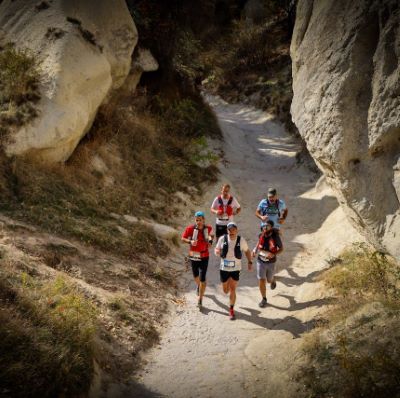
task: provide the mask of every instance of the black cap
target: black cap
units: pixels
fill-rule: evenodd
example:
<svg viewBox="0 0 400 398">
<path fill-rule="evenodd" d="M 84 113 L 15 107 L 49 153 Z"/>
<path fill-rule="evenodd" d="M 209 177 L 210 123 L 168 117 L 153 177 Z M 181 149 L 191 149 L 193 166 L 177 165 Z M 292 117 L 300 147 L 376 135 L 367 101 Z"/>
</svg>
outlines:
<svg viewBox="0 0 400 398">
<path fill-rule="evenodd" d="M 272 227 L 274 227 L 274 221 L 272 220 L 267 220 L 265 225 L 264 223 L 264 226 L 268 225 L 267 224 L 271 226 Z"/>
<path fill-rule="evenodd" d="M 268 196 L 275 196 L 277 193 L 276 189 L 274 188 L 269 188 L 268 191 Z"/>
</svg>

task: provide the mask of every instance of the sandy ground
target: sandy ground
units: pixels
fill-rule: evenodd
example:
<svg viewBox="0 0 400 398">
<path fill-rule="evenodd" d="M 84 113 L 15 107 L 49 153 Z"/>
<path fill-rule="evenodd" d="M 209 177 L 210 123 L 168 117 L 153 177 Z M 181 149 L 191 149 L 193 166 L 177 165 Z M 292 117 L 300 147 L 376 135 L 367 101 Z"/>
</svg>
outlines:
<svg viewBox="0 0 400 398">
<path fill-rule="evenodd" d="M 169 325 L 163 333 L 161 343 L 147 354 L 147 363 L 138 376 L 138 383 L 110 396 L 165 397 L 266 397 L 273 393 L 275 397 L 294 397 L 299 386 L 290 378 L 290 368 L 295 358 L 304 333 L 311 329 L 328 302 L 323 287 L 313 279 L 327 266 L 326 260 L 335 255 L 349 242 L 363 240 L 348 223 L 333 194 L 323 181 L 316 182 L 316 176 L 305 166 L 297 164 L 295 156 L 300 148 L 299 143 L 265 113 L 239 105 L 229 105 L 216 98 L 208 98 L 217 115 L 224 134 L 225 144 L 223 148 L 227 162 L 221 166 L 221 180 L 232 184 L 232 192 L 242 205 L 242 213 L 236 217 L 240 232 L 254 248 L 260 226 L 254 214 L 257 205 L 270 186 L 276 187 L 289 209 L 289 215 L 283 229 L 284 252 L 277 261 L 277 289 L 267 292 L 269 306 L 259 309 L 260 294 L 255 272 L 242 271 L 237 294 L 236 321 L 230 321 L 228 317 L 228 298 L 223 293 L 219 283 L 218 261 L 213 254 L 210 260 L 207 291 L 202 312 L 197 309 L 194 285 L 188 272 L 185 279 L 186 291 L 181 303 L 174 308 Z M 202 207 L 209 214 L 208 221 L 214 223 L 209 210 L 212 199 L 218 194 L 219 185 L 206 195 Z"/>
</svg>

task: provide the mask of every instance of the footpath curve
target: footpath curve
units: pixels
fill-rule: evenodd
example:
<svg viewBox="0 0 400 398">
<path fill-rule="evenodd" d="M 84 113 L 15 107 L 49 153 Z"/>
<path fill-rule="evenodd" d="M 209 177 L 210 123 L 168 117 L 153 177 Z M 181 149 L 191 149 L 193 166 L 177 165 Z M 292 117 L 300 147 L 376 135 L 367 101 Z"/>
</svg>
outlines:
<svg viewBox="0 0 400 398">
<path fill-rule="evenodd" d="M 214 255 L 210 258 L 206 296 L 203 302 L 204 309 L 201 313 L 196 307 L 194 284 L 187 274 L 187 289 L 181 305 L 177 305 L 168 326 L 162 336 L 161 343 L 146 355 L 147 363 L 139 375 L 139 384 L 111 396 L 164 397 L 178 398 L 201 397 L 264 397 L 273 393 L 275 398 L 294 396 L 298 387 L 290 377 L 289 369 L 301 342 L 303 333 L 311 329 L 327 303 L 322 286 L 313 279 L 327 266 L 326 260 L 335 255 L 348 243 L 362 240 L 357 232 L 350 226 L 331 191 L 305 166 L 297 163 L 296 154 L 300 149 L 300 143 L 285 132 L 283 127 L 271 119 L 270 115 L 243 105 L 230 105 L 215 97 L 208 97 L 208 101 L 217 115 L 224 137 L 223 149 L 226 161 L 221 167 L 221 182 L 229 182 L 242 207 L 242 212 L 236 219 L 240 232 L 254 248 L 259 228 L 253 212 L 269 186 L 276 187 L 279 194 L 287 203 L 289 214 L 283 230 L 284 253 L 279 258 L 277 264 L 278 273 L 276 290 L 267 292 L 269 305 L 262 310 L 257 306 L 260 299 L 255 272 L 242 271 L 237 294 L 236 322 L 228 319 L 228 297 L 223 294 L 219 283 L 218 262 Z M 219 184 L 205 196 L 201 208 L 207 211 L 207 222 L 214 221 L 208 210 L 219 189 Z"/>
</svg>

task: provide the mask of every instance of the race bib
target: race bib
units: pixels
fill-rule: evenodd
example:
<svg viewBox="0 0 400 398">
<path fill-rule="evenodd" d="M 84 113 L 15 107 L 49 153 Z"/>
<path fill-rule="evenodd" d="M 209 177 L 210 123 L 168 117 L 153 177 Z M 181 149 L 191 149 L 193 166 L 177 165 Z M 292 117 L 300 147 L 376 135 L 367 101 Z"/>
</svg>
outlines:
<svg viewBox="0 0 400 398">
<path fill-rule="evenodd" d="M 198 252 L 190 251 L 189 254 L 189 258 L 194 261 L 199 261 L 201 260 L 201 256 L 200 252 Z"/>
<path fill-rule="evenodd" d="M 260 250 L 259 255 L 258 257 L 263 261 L 265 262 L 270 260 L 268 256 L 270 254 L 266 251 L 262 250 Z"/>
<path fill-rule="evenodd" d="M 229 220 L 229 216 L 226 214 L 224 214 L 218 217 L 219 220 L 223 220 L 224 221 Z"/>
<path fill-rule="evenodd" d="M 230 260 L 224 259 L 223 262 L 223 267 L 226 268 L 234 268 L 235 266 L 235 262 L 234 260 Z"/>
</svg>

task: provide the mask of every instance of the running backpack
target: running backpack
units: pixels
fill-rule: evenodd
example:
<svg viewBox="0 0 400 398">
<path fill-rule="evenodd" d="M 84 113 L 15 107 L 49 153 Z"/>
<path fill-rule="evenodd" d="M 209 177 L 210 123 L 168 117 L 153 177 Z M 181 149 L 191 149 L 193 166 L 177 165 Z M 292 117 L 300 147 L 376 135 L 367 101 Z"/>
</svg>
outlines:
<svg viewBox="0 0 400 398">
<path fill-rule="evenodd" d="M 193 231 L 192 240 L 197 240 L 198 238 L 199 229 L 195 226 L 197 225 L 193 225 Z M 204 225 L 203 230 L 202 229 L 205 242 L 208 242 L 208 229 L 207 225 Z"/>
<path fill-rule="evenodd" d="M 228 240 L 228 236 L 229 235 L 225 234 L 223 240 L 224 238 L 223 245 L 221 251 L 221 258 L 225 259 L 227 255 L 229 247 Z M 240 259 L 242 258 L 242 252 L 240 246 L 240 236 L 237 236 L 237 239 L 234 251 L 235 258 Z"/>
<path fill-rule="evenodd" d="M 271 236 L 267 237 L 267 239 L 266 240 L 263 234 L 260 236 L 259 243 L 259 249 L 268 251 L 272 253 L 276 253 L 278 250 L 279 249 L 276 243 L 276 241 L 274 235 L 276 232 L 274 231 Z"/>
<path fill-rule="evenodd" d="M 233 214 L 233 208 L 231 205 L 233 201 L 233 196 L 230 196 L 226 206 L 226 213 L 229 217 L 230 216 Z M 225 211 L 223 201 L 221 195 L 218 196 L 219 210 L 222 211 L 224 213 Z"/>
<path fill-rule="evenodd" d="M 271 209 L 275 208 L 277 211 L 278 217 L 281 218 L 281 213 L 279 208 L 280 202 L 280 201 L 278 198 L 275 203 L 270 202 L 267 198 L 267 206 L 265 210 L 265 214 L 262 215 L 267 215 L 268 213 L 268 209 L 272 208 Z M 274 214 L 276 213 L 271 213 Z"/>
</svg>

